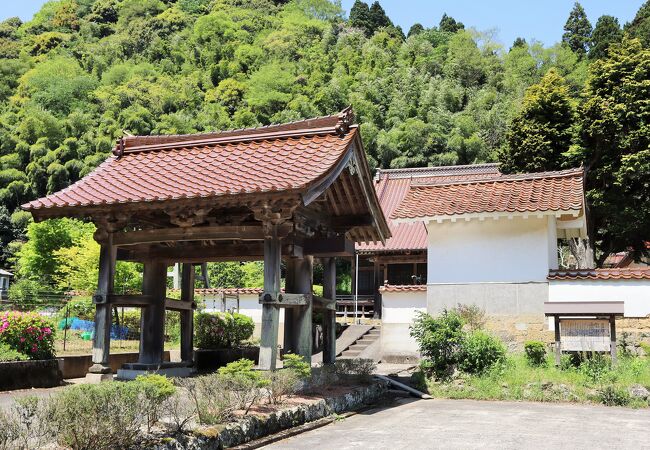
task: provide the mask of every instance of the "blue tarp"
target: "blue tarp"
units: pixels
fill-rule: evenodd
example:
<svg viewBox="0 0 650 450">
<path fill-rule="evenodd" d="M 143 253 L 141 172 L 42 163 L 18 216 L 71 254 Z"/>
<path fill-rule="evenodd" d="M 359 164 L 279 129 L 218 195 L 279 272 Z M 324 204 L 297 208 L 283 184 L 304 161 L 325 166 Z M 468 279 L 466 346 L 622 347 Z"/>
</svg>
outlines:
<svg viewBox="0 0 650 450">
<path fill-rule="evenodd" d="M 94 332 L 94 322 L 92 321 L 83 320 L 78 318 L 73 318 L 70 322 L 70 329 L 75 330 Z M 123 340 L 127 338 L 128 332 L 128 328 L 125 326 L 111 325 L 111 339 Z"/>
</svg>

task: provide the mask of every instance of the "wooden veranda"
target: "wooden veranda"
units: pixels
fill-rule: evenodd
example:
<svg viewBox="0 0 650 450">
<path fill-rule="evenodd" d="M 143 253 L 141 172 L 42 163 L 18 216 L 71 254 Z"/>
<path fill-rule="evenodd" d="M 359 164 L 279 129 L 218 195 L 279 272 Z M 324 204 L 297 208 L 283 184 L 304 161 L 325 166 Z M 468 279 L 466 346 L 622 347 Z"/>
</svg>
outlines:
<svg viewBox="0 0 650 450">
<path fill-rule="evenodd" d="M 96 305 L 92 374 L 110 374 L 108 360 L 113 306 L 142 307 L 139 362 L 123 369 L 137 371 L 166 369 L 177 375 L 192 364 L 195 265 L 209 261 L 264 260 L 264 291 L 260 296 L 263 312 L 259 367 L 263 369 L 275 369 L 277 356 L 279 309 L 285 308 L 285 351 L 297 353 L 310 362 L 312 351 L 312 310 L 324 310 L 324 362 L 331 363 L 335 357 L 336 257 L 353 255 L 355 242 L 383 242 L 391 235 L 375 193 L 359 133 L 350 108 L 340 114 L 281 125 L 224 132 L 193 135 L 123 137 L 117 143 L 112 156 L 91 173 L 68 188 L 22 206 L 38 220 L 62 217 L 74 217 L 92 221 L 97 227 L 95 238 L 101 246 L 98 288 L 93 299 Z M 143 262 L 144 268 L 142 295 L 116 295 L 113 290 L 116 260 Z M 181 311 L 181 364 L 171 365 L 162 363 L 165 308 Z M 181 301 L 166 298 L 167 266 L 182 262 Z M 324 297 L 312 295 L 313 258 L 320 258 L 324 268 Z M 281 292 L 281 258 L 286 262 L 285 292 Z"/>
</svg>

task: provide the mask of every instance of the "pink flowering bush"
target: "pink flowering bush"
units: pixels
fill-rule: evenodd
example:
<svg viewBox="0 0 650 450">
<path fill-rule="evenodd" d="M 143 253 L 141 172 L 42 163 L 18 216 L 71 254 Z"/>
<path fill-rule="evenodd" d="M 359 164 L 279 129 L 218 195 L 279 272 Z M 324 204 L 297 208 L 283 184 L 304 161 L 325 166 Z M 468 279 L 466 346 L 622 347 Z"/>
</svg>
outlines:
<svg viewBox="0 0 650 450">
<path fill-rule="evenodd" d="M 195 337 L 194 341 L 197 348 L 202 349 L 219 349 L 236 347 L 252 336 L 254 329 L 254 325 L 253 321 L 250 317 L 236 313 L 232 314 L 228 313 L 199 313 L 195 315 L 195 323 L 194 325 Z"/>
<path fill-rule="evenodd" d="M 28 312 L 11 311 L 0 313 L 0 343 L 4 343 L 13 349 L 28 356 L 31 360 L 50 359 L 55 357 L 54 342 L 54 328 L 50 322 L 42 316 L 34 312 Z"/>
</svg>

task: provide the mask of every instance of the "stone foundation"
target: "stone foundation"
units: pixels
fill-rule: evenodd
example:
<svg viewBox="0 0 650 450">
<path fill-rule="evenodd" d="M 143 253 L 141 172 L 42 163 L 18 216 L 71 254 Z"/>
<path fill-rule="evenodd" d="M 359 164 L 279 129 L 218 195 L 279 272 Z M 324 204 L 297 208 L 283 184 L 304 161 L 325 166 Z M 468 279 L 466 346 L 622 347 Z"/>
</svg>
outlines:
<svg viewBox="0 0 650 450">
<path fill-rule="evenodd" d="M 234 447 L 256 439 L 323 418 L 333 414 L 354 410 L 378 400 L 387 391 L 387 384 L 383 382 L 375 382 L 368 386 L 358 388 L 353 391 L 337 397 L 327 398 L 312 404 L 302 405 L 272 413 L 264 416 L 246 416 L 237 422 L 226 426 L 220 430 L 215 427 L 196 430 L 175 436 L 161 439 L 157 442 L 148 444 L 144 448 L 160 450 L 181 450 L 217 449 Z"/>
</svg>

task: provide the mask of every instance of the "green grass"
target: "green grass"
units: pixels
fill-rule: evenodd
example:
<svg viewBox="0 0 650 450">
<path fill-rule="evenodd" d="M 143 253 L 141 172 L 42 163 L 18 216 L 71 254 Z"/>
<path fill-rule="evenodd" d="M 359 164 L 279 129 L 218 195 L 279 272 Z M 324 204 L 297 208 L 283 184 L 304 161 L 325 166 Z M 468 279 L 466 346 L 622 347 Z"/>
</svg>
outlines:
<svg viewBox="0 0 650 450">
<path fill-rule="evenodd" d="M 463 399 L 500 400 L 553 402 L 575 402 L 612 403 L 603 394 L 603 390 L 611 385 L 616 393 L 620 393 L 623 399 L 617 400 L 617 404 L 638 408 L 650 406 L 648 400 L 633 399 L 627 397 L 627 390 L 630 386 L 638 384 L 650 389 L 650 358 L 630 357 L 620 358 L 618 365 L 613 368 L 606 367 L 599 370 L 587 370 L 585 366 L 562 369 L 557 368 L 550 362 L 544 367 L 530 367 L 523 354 L 510 355 L 506 363 L 482 375 L 462 375 L 454 380 L 443 382 L 428 380 L 427 387 L 430 394 L 435 397 Z"/>
</svg>

